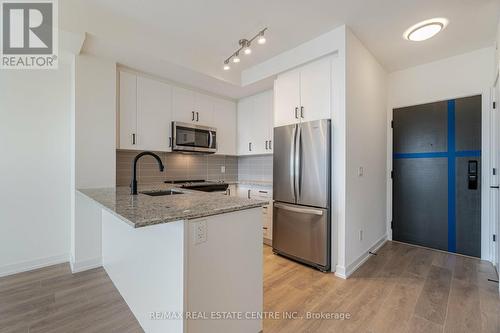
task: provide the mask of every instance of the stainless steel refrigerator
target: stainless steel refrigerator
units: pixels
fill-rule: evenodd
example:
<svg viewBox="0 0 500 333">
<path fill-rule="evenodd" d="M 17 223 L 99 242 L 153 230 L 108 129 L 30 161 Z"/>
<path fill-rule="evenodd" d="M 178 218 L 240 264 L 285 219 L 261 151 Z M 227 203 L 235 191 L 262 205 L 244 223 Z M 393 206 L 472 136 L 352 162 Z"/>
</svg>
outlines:
<svg viewBox="0 0 500 333">
<path fill-rule="evenodd" d="M 331 127 L 330 120 L 319 120 L 274 128 L 273 183 L 273 197 L 274 201 L 273 218 L 273 252 L 312 266 L 324 271 L 330 271 L 331 243 L 330 201 L 331 184 L 330 180 L 331 168 Z"/>
</svg>

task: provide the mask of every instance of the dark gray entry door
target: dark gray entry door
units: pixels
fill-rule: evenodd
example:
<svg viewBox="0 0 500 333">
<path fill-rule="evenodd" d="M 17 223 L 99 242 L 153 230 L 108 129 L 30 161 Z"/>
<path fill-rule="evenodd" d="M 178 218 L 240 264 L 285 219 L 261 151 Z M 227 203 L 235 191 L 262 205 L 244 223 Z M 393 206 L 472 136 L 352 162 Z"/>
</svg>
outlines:
<svg viewBox="0 0 500 333">
<path fill-rule="evenodd" d="M 481 256 L 481 184 L 480 179 L 481 157 L 481 95 L 396 109 L 393 109 L 393 239 L 399 241 L 477 257 Z"/>
</svg>

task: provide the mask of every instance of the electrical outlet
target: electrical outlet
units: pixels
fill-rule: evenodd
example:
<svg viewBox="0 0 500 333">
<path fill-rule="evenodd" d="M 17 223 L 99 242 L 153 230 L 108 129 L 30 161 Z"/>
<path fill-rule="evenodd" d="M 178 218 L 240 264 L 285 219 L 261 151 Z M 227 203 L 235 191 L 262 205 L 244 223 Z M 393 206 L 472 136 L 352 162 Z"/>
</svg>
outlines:
<svg viewBox="0 0 500 333">
<path fill-rule="evenodd" d="M 363 230 L 359 230 L 359 240 L 362 241 L 363 239 Z"/>
<path fill-rule="evenodd" d="M 225 173 L 226 169 L 225 166 L 221 166 L 221 173 Z"/>
<path fill-rule="evenodd" d="M 203 221 L 195 222 L 194 227 L 194 242 L 195 244 L 199 244 L 203 243 L 207 241 L 207 221 L 205 220 L 201 220 Z"/>
</svg>

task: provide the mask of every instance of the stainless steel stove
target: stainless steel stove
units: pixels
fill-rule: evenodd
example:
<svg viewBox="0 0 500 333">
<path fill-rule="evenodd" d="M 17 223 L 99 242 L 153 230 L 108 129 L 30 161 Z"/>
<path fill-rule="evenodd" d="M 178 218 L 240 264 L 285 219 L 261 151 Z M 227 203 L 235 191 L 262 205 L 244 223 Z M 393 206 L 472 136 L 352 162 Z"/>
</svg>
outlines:
<svg viewBox="0 0 500 333">
<path fill-rule="evenodd" d="M 172 181 L 165 181 L 165 183 L 178 184 L 182 188 L 201 191 L 208 192 L 226 192 L 229 185 L 223 181 L 217 181 L 195 180 L 176 180 Z"/>
</svg>

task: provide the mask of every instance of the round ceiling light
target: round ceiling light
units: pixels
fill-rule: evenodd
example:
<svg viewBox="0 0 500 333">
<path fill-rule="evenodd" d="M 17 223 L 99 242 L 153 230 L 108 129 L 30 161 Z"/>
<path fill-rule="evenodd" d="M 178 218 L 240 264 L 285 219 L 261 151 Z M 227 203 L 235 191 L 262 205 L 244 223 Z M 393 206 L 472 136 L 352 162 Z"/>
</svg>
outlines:
<svg viewBox="0 0 500 333">
<path fill-rule="evenodd" d="M 433 37 L 444 29 L 448 24 L 448 20 L 444 18 L 435 18 L 427 20 L 418 23 L 407 29 L 403 35 L 404 38 L 411 41 L 423 41 L 429 39 Z"/>
</svg>

